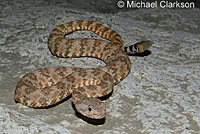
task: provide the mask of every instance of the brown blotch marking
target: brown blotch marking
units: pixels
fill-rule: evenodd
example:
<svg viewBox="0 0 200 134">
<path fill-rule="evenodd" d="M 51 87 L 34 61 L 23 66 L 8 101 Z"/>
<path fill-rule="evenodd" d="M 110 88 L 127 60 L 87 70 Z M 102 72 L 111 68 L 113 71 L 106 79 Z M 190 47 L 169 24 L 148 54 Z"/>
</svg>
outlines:
<svg viewBox="0 0 200 134">
<path fill-rule="evenodd" d="M 60 92 L 59 95 L 58 95 L 60 100 L 62 100 L 65 95 L 65 91 L 64 90 Z"/>
<path fill-rule="evenodd" d="M 87 23 L 85 22 L 86 31 L 87 30 L 89 30 L 89 26 L 90 26 L 92 22 L 91 21 L 87 21 Z"/>
<path fill-rule="evenodd" d="M 73 75 L 72 73 L 70 76 L 69 74 L 69 76 L 65 78 L 67 82 L 72 83 L 74 83 L 75 79 L 76 80 L 74 76 Z"/>
<path fill-rule="evenodd" d="M 119 72 L 122 73 L 126 72 L 126 68 L 127 70 L 126 66 L 122 65 L 121 65 L 119 69 Z"/>
<path fill-rule="evenodd" d="M 109 31 L 110 28 L 103 26 L 101 29 L 102 33 L 104 33 L 108 31 Z"/>
<path fill-rule="evenodd" d="M 40 105 L 44 106 L 48 106 L 47 102 L 45 101 Z"/>
<path fill-rule="evenodd" d="M 117 35 L 117 34 L 113 29 L 110 33 L 110 37 L 109 37 L 111 41 L 114 39 L 115 35 Z"/>
<path fill-rule="evenodd" d="M 113 39 L 112 41 L 115 42 L 116 41 L 122 44 L 122 40 L 120 35 L 118 34 L 116 34 Z"/>
<path fill-rule="evenodd" d="M 62 24 L 57 27 L 57 28 L 63 32 L 64 33 L 66 33 L 66 29 L 65 24 Z"/>
<path fill-rule="evenodd" d="M 24 92 L 19 91 L 17 92 L 16 93 L 16 97 L 15 95 L 17 102 L 19 102 L 23 103 L 24 99 L 26 99 L 27 98 L 25 94 L 24 93 Z"/>
<path fill-rule="evenodd" d="M 119 82 L 118 80 L 118 76 L 116 75 L 113 77 L 115 84 Z"/>
<path fill-rule="evenodd" d="M 92 74 L 94 74 L 96 76 L 101 74 L 102 72 L 95 70 L 93 70 Z"/>
<path fill-rule="evenodd" d="M 41 88 L 41 92 L 44 96 L 48 96 L 52 90 L 49 88 L 43 88 L 42 90 Z"/>
<path fill-rule="evenodd" d="M 111 29 L 109 29 L 105 34 L 104 36 L 109 40 L 111 41 L 112 39 L 112 33 L 116 32 Z"/>
<path fill-rule="evenodd" d="M 94 81 L 90 79 L 89 79 L 85 81 L 86 86 L 87 85 L 90 85 L 94 84 Z M 86 83 L 87 81 L 87 84 Z"/>
<path fill-rule="evenodd" d="M 50 98 L 57 98 L 58 97 L 59 91 L 55 91 L 52 97 Z"/>
<path fill-rule="evenodd" d="M 77 22 L 76 20 L 77 27 L 80 27 L 77 29 L 81 29 L 82 27 L 83 20 L 82 22 L 82 20 L 78 20 Z"/>
<path fill-rule="evenodd" d="M 95 28 L 95 32 L 98 36 L 98 34 L 96 33 L 98 30 L 101 31 L 101 27 L 102 25 L 95 22 L 97 24 L 93 25 L 94 30 Z"/>
<path fill-rule="evenodd" d="M 56 46 L 58 51 L 60 47 L 60 46 L 65 38 L 63 37 L 59 37 L 55 39 L 55 48 Z"/>
<path fill-rule="evenodd" d="M 78 75 L 82 77 L 85 77 L 87 74 L 87 72 L 83 70 L 82 69 Z"/>
<path fill-rule="evenodd" d="M 110 75 L 106 73 L 103 75 L 103 79 L 107 81 L 108 80 L 110 80 Z"/>
<path fill-rule="evenodd" d="M 44 76 L 49 75 L 50 71 L 49 73 L 49 69 L 45 68 L 43 68 L 39 71 L 42 75 L 46 75 Z"/>
<path fill-rule="evenodd" d="M 15 100 L 18 102 L 20 102 L 21 98 L 20 99 L 20 95 L 15 95 Z"/>
<path fill-rule="evenodd" d="M 74 22 L 72 21 L 67 23 L 68 26 L 66 26 L 72 28 Z"/>
<path fill-rule="evenodd" d="M 64 36 L 64 32 L 62 31 L 58 28 L 54 28 L 51 33 L 52 34 L 56 35 L 57 36 Z"/>
<path fill-rule="evenodd" d="M 97 56 L 101 54 L 100 53 L 103 51 L 102 44 L 100 41 L 96 40 L 95 41 L 95 51 L 93 52 L 95 55 L 95 57 L 99 57 Z"/>
<path fill-rule="evenodd" d="M 104 30 L 101 32 L 103 32 L 102 37 L 107 39 L 110 40 L 110 38 L 108 37 L 110 37 L 109 33 L 110 35 L 111 31 L 108 31 L 111 29 L 107 27 L 104 27 Z"/>
<path fill-rule="evenodd" d="M 75 91 L 72 95 L 73 103 L 76 104 L 78 100 L 79 101 L 80 100 L 80 96 L 78 94 L 77 95 Z"/>
<path fill-rule="evenodd" d="M 108 59 L 108 57 L 110 54 L 110 52 L 106 51 L 108 52 L 105 52 L 102 56 L 103 59 Z"/>
<path fill-rule="evenodd" d="M 79 80 L 76 80 L 76 84 L 75 84 L 77 87 L 81 87 L 82 85 L 82 83 L 81 79 L 77 79 Z"/>
<path fill-rule="evenodd" d="M 51 85 L 57 84 L 55 83 L 57 82 L 53 80 L 52 77 L 48 80 L 50 84 Z M 46 87 L 48 87 L 47 85 Z"/>
<path fill-rule="evenodd" d="M 22 91 L 24 90 L 22 90 L 24 86 L 24 85 L 25 84 L 20 81 L 17 86 L 16 89 L 15 95 L 16 94 L 22 94 Z"/>
<path fill-rule="evenodd" d="M 53 34 L 53 33 L 50 35 L 49 44 L 48 46 L 52 49 L 54 44 L 55 44 L 55 40 L 58 38 L 63 38 L 63 36 L 61 35 Z"/>
<path fill-rule="evenodd" d="M 89 86 L 89 90 L 94 91 L 96 90 L 96 87 L 94 86 Z"/>
<path fill-rule="evenodd" d="M 65 75 L 63 71 L 61 71 L 57 73 L 59 76 L 64 77 Z"/>
<path fill-rule="evenodd" d="M 104 96 L 110 93 L 107 91 L 109 90 L 105 91 L 102 93 L 102 96 Z"/>
<path fill-rule="evenodd" d="M 52 33 L 52 34 L 49 35 L 49 39 L 48 42 L 49 40 L 49 45 L 48 46 L 52 49 L 53 48 L 55 39 L 59 38 L 57 37 L 62 37 L 64 36 L 60 35 Z"/>
<path fill-rule="evenodd" d="M 96 58 L 98 56 L 102 49 L 101 48 L 97 48 L 95 54 L 96 52 Z"/>
<path fill-rule="evenodd" d="M 27 106 L 29 104 L 27 102 L 28 100 L 26 96 L 24 96 L 22 101 L 24 102 L 20 102 Z"/>
<path fill-rule="evenodd" d="M 84 87 L 80 87 L 76 89 L 81 92 L 85 92 L 85 88 Z"/>
<path fill-rule="evenodd" d="M 24 83 L 30 86 L 34 87 L 34 83 L 31 81 L 27 79 L 24 79 L 23 82 Z M 19 86 L 18 88 L 20 88 Z M 22 85 L 21 86 L 22 88 Z"/>
<path fill-rule="evenodd" d="M 75 45 L 77 46 L 73 46 L 72 49 L 72 57 L 78 56 L 79 52 L 79 46 Z"/>
<path fill-rule="evenodd" d="M 49 41 L 52 41 L 59 37 L 63 37 L 65 35 L 62 33 L 57 33 L 53 31 L 52 32 L 49 36 Z"/>
<path fill-rule="evenodd" d="M 69 57 L 70 51 L 71 53 L 71 48 L 72 40 L 68 40 L 67 43 L 66 45 L 65 43 L 65 48 L 63 52 L 65 54 L 61 54 L 64 55 L 62 56 L 66 58 Z"/>
<path fill-rule="evenodd" d="M 59 46 L 59 51 L 58 49 L 59 53 L 58 51 L 59 54 L 57 55 L 62 56 L 64 51 L 65 51 L 65 44 L 61 43 Z M 64 40 L 61 41 L 64 42 Z"/>
<path fill-rule="evenodd" d="M 57 101 L 57 99 L 55 98 L 49 103 L 51 104 L 55 104 Z"/>
<path fill-rule="evenodd" d="M 16 89 L 16 93 L 20 91 L 18 90 L 22 90 L 20 89 L 23 88 L 24 84 L 24 81 L 21 79 L 18 83 Z"/>
<path fill-rule="evenodd" d="M 29 75 L 30 80 L 31 79 L 37 81 L 37 76 L 35 74 L 31 73 Z"/>
<path fill-rule="evenodd" d="M 85 45 L 87 44 L 87 39 L 81 39 L 80 44 L 84 46 Z"/>
<path fill-rule="evenodd" d="M 25 93 L 28 95 L 34 92 L 34 89 L 28 87 L 26 88 L 25 89 Z"/>
<path fill-rule="evenodd" d="M 42 97 L 42 98 L 39 99 L 38 102 L 40 105 L 45 106 L 47 105 L 46 100 L 46 99 Z"/>
<path fill-rule="evenodd" d="M 34 82 L 35 87 L 34 85 L 34 87 L 37 88 L 42 88 L 43 87 L 43 83 L 42 85 L 41 81 L 38 81 Z"/>
<path fill-rule="evenodd" d="M 65 91 L 65 96 L 68 95 L 70 95 L 74 89 L 73 87 L 69 86 L 68 85 L 68 89 L 63 91 Z"/>
<path fill-rule="evenodd" d="M 80 39 L 79 41 L 78 48 L 79 46 L 78 50 L 78 54 L 77 52 L 78 56 L 78 57 L 83 55 L 85 50 L 84 51 L 84 47 L 86 42 L 85 40 L 87 39 Z"/>
<path fill-rule="evenodd" d="M 95 28 L 97 28 L 95 32 L 96 34 L 102 37 L 102 33 L 104 29 L 104 26 L 100 25 Z"/>
<path fill-rule="evenodd" d="M 87 29 L 87 21 L 83 20 L 79 20 L 81 23 L 81 29 L 83 30 Z"/>
<path fill-rule="evenodd" d="M 101 89 L 105 89 L 108 85 L 108 84 L 104 82 L 105 83 L 102 83 L 99 85 L 103 88 Z"/>
<path fill-rule="evenodd" d="M 96 25 L 96 22 L 90 22 L 92 23 L 88 26 L 88 30 L 91 31 L 95 32 L 96 28 L 95 29 Z"/>
<path fill-rule="evenodd" d="M 47 87 L 48 85 L 48 80 L 44 78 L 40 77 L 39 80 L 41 84 L 42 87 Z"/>
<path fill-rule="evenodd" d="M 86 57 L 87 56 L 91 55 L 90 54 L 91 49 L 92 51 L 92 47 L 88 42 L 87 40 L 86 43 L 87 44 L 85 48 Z"/>
<path fill-rule="evenodd" d="M 87 28 L 89 30 L 94 32 L 96 30 L 93 30 L 97 23 L 92 21 L 88 21 Z"/>
<path fill-rule="evenodd" d="M 93 92 L 89 95 L 92 97 L 96 97 L 97 93 L 95 92 Z"/>
<path fill-rule="evenodd" d="M 60 81 L 60 78 L 56 75 L 58 74 L 53 74 L 52 76 L 53 80 L 57 81 L 56 82 Z"/>
<path fill-rule="evenodd" d="M 57 85 L 57 89 L 61 90 L 65 89 L 65 83 L 59 82 Z"/>
<path fill-rule="evenodd" d="M 58 72 L 63 72 L 63 69 L 66 69 L 62 67 L 57 67 L 56 69 L 55 67 L 55 72 L 60 73 Z"/>
<path fill-rule="evenodd" d="M 51 48 L 50 50 L 54 56 L 55 54 L 56 56 L 56 52 L 58 51 L 59 44 L 56 42 L 54 42 L 50 48 Z"/>
<path fill-rule="evenodd" d="M 76 31 L 80 29 L 81 28 L 77 25 L 75 26 L 73 26 L 73 30 Z"/>
<path fill-rule="evenodd" d="M 95 32 L 97 33 L 96 34 L 100 36 L 101 36 L 102 32 L 103 31 L 99 30 Z"/>
<path fill-rule="evenodd" d="M 87 82 L 91 81 L 89 80 L 82 80 L 81 83 L 82 81 L 82 86 L 86 86 L 87 84 Z"/>
<path fill-rule="evenodd" d="M 35 107 L 37 104 L 37 102 L 36 101 L 32 101 L 30 104 L 31 107 Z"/>
</svg>

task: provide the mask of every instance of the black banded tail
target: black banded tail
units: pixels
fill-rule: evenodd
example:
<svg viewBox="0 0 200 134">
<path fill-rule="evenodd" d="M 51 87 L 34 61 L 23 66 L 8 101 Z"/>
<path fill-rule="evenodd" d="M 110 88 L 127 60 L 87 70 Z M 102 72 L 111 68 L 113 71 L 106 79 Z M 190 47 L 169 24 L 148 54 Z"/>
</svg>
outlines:
<svg viewBox="0 0 200 134">
<path fill-rule="evenodd" d="M 148 40 L 146 41 L 144 41 L 138 42 L 130 46 L 126 47 L 124 47 L 125 52 L 129 55 L 132 55 L 142 53 L 146 50 L 150 48 L 152 46 L 153 42 Z"/>
</svg>

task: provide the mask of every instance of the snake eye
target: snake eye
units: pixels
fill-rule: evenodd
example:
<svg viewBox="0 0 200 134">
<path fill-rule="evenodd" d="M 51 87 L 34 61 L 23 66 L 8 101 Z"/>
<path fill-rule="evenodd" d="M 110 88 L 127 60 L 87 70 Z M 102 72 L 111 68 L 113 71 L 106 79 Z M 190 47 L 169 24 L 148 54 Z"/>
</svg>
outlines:
<svg viewBox="0 0 200 134">
<path fill-rule="evenodd" d="M 91 107 L 88 107 L 88 111 L 92 111 Z"/>
</svg>

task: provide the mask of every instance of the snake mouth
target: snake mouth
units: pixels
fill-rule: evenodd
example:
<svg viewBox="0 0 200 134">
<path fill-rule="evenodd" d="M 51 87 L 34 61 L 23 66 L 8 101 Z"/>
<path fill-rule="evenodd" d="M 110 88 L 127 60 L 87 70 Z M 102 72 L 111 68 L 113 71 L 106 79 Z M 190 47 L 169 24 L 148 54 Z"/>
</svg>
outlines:
<svg viewBox="0 0 200 134">
<path fill-rule="evenodd" d="M 103 113 L 95 113 L 91 111 L 90 111 L 86 113 L 80 113 L 79 111 L 79 113 L 88 118 L 92 119 L 96 119 L 97 120 L 105 118 L 105 115 L 107 114 Z"/>
<path fill-rule="evenodd" d="M 90 118 L 95 119 L 101 119 L 105 118 L 105 114 L 92 114 L 94 115 Z"/>
</svg>

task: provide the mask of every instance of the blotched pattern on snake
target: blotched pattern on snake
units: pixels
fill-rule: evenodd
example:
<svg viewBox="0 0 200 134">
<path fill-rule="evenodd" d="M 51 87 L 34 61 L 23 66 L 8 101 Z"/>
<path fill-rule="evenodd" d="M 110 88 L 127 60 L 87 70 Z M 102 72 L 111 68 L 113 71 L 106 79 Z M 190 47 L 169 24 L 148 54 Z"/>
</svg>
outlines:
<svg viewBox="0 0 200 134">
<path fill-rule="evenodd" d="M 90 118 L 99 119 L 104 118 L 106 113 L 106 108 L 105 103 L 97 98 L 104 96 L 108 94 L 113 90 L 113 86 L 116 85 L 124 79 L 128 75 L 130 71 L 131 65 L 129 58 L 127 54 L 132 54 L 139 53 L 143 52 L 150 47 L 152 43 L 149 41 L 144 41 L 136 44 L 129 47 L 123 47 L 123 42 L 121 37 L 118 33 L 111 29 L 95 22 L 82 20 L 75 21 L 60 25 L 53 29 L 49 36 L 49 40 L 48 47 L 52 54 L 58 57 L 62 57 L 66 58 L 71 57 L 92 57 L 100 59 L 106 63 L 105 67 L 96 68 L 92 68 L 86 69 L 73 67 L 69 68 L 63 67 L 52 67 L 39 69 L 35 71 L 29 73 L 23 76 L 18 83 L 15 93 L 15 100 L 27 106 L 32 107 L 45 107 L 59 102 L 71 94 L 72 94 L 72 99 L 76 109 L 79 112 L 83 115 Z M 99 40 L 90 38 L 84 39 L 69 39 L 64 36 L 78 30 L 86 30 L 91 31 L 103 38 L 107 39 L 108 41 Z"/>
</svg>

